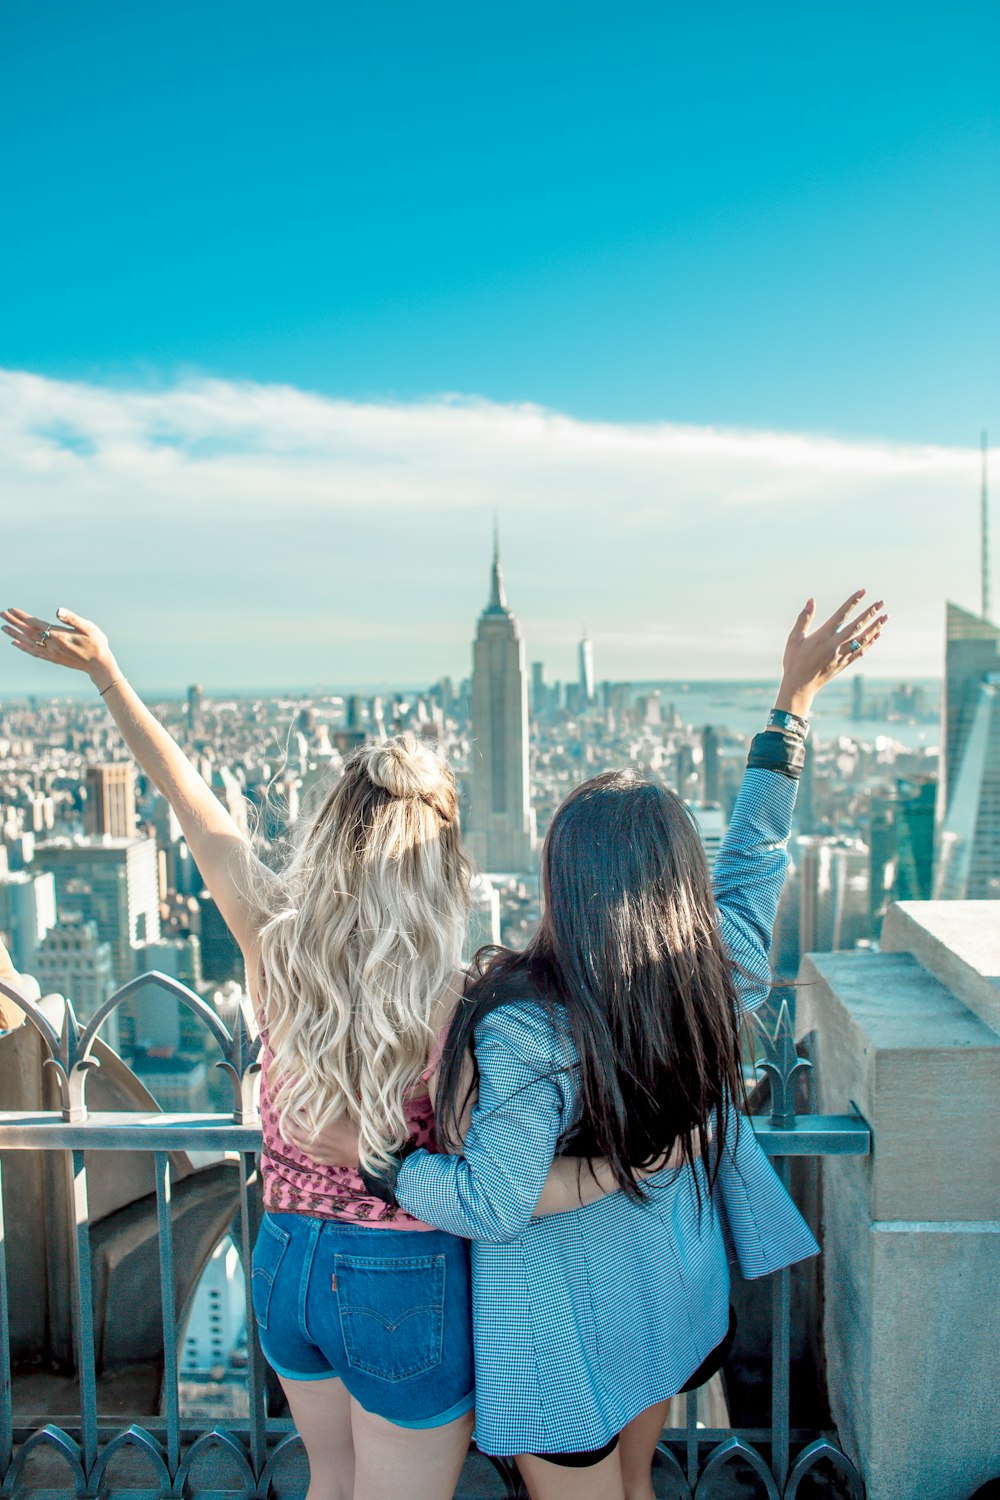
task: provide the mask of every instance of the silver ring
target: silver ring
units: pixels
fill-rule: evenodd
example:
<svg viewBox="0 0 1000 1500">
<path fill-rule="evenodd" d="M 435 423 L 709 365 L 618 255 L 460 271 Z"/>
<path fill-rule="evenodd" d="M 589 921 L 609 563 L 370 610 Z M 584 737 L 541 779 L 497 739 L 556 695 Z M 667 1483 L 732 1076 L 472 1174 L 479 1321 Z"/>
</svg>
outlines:
<svg viewBox="0 0 1000 1500">
<path fill-rule="evenodd" d="M 853 653 L 858 653 L 863 649 L 857 640 L 852 640 L 848 643 L 849 649 Z"/>
<path fill-rule="evenodd" d="M 47 641 L 52 629 L 52 625 L 48 625 L 43 631 L 40 638 L 39 645 L 44 648 L 47 645 Z"/>
</svg>

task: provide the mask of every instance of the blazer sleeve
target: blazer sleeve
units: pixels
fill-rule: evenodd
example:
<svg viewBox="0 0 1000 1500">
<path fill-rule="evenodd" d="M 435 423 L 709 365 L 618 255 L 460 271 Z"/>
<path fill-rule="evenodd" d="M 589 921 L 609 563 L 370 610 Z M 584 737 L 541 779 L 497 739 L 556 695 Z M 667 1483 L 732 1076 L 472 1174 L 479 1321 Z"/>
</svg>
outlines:
<svg viewBox="0 0 1000 1500">
<path fill-rule="evenodd" d="M 567 1043 L 560 1044 L 553 1022 L 544 1008 L 534 1002 L 501 1006 L 487 1015 L 477 1029 L 475 1047 L 480 1076 L 478 1097 L 460 1157 L 416 1150 L 403 1161 L 396 1182 L 396 1198 L 406 1211 L 438 1228 L 469 1239 L 498 1243 L 514 1240 L 528 1226 L 550 1168 L 574 1095 L 575 1062 Z"/>
<path fill-rule="evenodd" d="M 745 773 L 729 826 L 715 863 L 713 884 L 722 938 L 735 967 L 734 975 L 742 1011 L 758 1009 L 770 992 L 772 977 L 769 955 L 775 919 L 789 860 L 787 847 L 798 782 L 776 771 L 750 768 Z"/>
</svg>

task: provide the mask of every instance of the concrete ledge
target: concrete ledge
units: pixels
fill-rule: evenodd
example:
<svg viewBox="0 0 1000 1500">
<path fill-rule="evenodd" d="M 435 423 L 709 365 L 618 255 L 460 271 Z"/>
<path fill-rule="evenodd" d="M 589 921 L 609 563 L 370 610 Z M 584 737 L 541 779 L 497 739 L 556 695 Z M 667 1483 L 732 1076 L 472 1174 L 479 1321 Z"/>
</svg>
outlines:
<svg viewBox="0 0 1000 1500">
<path fill-rule="evenodd" d="M 883 925 L 880 945 L 883 952 L 909 952 L 984 1023 L 1000 1034 L 1000 901 L 900 902 L 890 907 Z"/>
<path fill-rule="evenodd" d="M 819 1109 L 825 1113 L 855 1102 L 875 1134 L 868 1185 L 870 1193 L 869 1217 L 876 1221 L 982 1221 L 1000 1217 L 1000 1153 L 996 1148 L 997 1123 L 1000 1118 L 1000 1037 L 908 952 L 813 954 L 803 960 L 797 997 L 798 1027 L 815 1033 L 814 1057 Z"/>
</svg>

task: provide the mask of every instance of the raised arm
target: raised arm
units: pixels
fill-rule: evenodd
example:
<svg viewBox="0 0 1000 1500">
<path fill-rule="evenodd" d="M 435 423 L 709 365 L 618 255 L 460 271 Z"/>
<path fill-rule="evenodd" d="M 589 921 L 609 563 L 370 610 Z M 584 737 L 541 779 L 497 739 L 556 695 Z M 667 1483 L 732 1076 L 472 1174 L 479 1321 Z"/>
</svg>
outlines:
<svg viewBox="0 0 1000 1500">
<path fill-rule="evenodd" d="M 821 625 L 813 629 L 814 601 L 810 598 L 797 619 L 784 648 L 781 683 L 775 704 L 777 722 L 753 740 L 746 771 L 723 844 L 716 859 L 713 882 L 723 940 L 734 962 L 736 983 L 743 1010 L 755 1010 L 768 996 L 771 980 L 769 954 L 775 918 L 788 864 L 787 844 L 813 699 L 823 686 L 866 653 L 877 640 L 888 616 L 881 614 L 883 600 L 850 618 L 862 599 L 863 590 L 853 595 Z"/>
<path fill-rule="evenodd" d="M 245 879 L 248 855 L 247 841 L 235 822 L 172 737 L 137 696 L 119 667 L 105 635 L 95 624 L 64 609 L 58 611 L 58 624 L 50 624 L 15 607 L 2 611 L 3 627 L 16 648 L 39 660 L 87 673 L 100 693 L 129 750 L 156 788 L 172 804 L 196 863 L 228 926 L 238 941 L 252 971 L 257 942 L 257 919 Z"/>
</svg>

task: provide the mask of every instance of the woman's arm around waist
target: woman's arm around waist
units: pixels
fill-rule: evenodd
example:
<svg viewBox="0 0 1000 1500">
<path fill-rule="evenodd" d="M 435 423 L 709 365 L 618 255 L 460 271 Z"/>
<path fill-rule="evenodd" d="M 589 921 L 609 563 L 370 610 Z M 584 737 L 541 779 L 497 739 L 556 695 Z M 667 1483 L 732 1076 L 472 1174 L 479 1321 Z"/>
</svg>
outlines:
<svg viewBox="0 0 1000 1500">
<path fill-rule="evenodd" d="M 475 1240 L 502 1242 L 514 1239 L 530 1224 L 552 1164 L 556 1146 L 572 1107 L 576 1063 L 544 1007 L 536 1002 L 506 1004 L 487 1014 L 477 1029 L 478 1097 L 471 1113 L 462 1156 L 436 1155 L 419 1149 L 405 1158 L 396 1177 L 395 1197 L 409 1213 L 436 1227 Z"/>
</svg>

